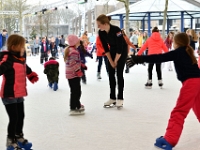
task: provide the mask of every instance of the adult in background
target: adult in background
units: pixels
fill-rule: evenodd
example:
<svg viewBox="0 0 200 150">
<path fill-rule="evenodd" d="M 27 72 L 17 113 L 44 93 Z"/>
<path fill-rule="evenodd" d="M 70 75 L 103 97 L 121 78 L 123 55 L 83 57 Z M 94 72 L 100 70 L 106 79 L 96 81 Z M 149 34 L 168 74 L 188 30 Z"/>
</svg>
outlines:
<svg viewBox="0 0 200 150">
<path fill-rule="evenodd" d="M 170 31 L 167 36 L 167 37 L 164 42 L 170 52 L 172 50 L 172 46 L 174 34 L 174 32 Z M 171 61 L 167 63 L 170 63 L 168 65 L 168 69 L 169 71 L 173 71 L 171 63 Z"/>
<path fill-rule="evenodd" d="M 195 44 L 197 43 L 198 39 L 198 37 L 196 33 L 195 34 L 195 30 L 191 29 L 187 29 L 190 31 L 188 31 L 188 35 L 190 40 L 190 45 L 193 49 L 194 51 L 195 49 Z"/>
<path fill-rule="evenodd" d="M 50 49 L 52 57 L 56 58 L 57 50 L 58 52 L 56 44 L 54 37 L 52 37 L 51 40 L 50 45 Z"/>
<path fill-rule="evenodd" d="M 124 88 L 124 81 L 123 72 L 127 56 L 127 45 L 123 37 L 123 36 L 122 32 L 120 28 L 111 24 L 110 23 L 111 17 L 105 16 L 107 15 L 102 14 L 96 19 L 99 30 L 99 37 L 103 46 L 106 55 L 109 61 L 108 64 L 109 74 L 110 94 L 110 98 L 106 103 L 105 101 L 104 106 L 109 106 L 116 103 L 116 106 L 119 107 L 123 106 L 123 102 L 124 98 L 123 94 Z M 117 73 L 117 80 L 118 94 L 116 98 L 116 84 L 115 73 Z"/>
<path fill-rule="evenodd" d="M 99 37 L 100 36 L 97 36 L 96 41 L 96 52 L 98 64 L 97 71 L 97 79 L 101 79 L 101 70 L 103 59 L 104 61 L 107 73 L 108 75 L 109 73 L 108 64 L 108 60 L 106 54 L 105 56 L 105 52 L 103 46 Z"/>
<path fill-rule="evenodd" d="M 38 38 L 37 36 L 34 40 L 34 44 L 33 42 L 34 47 L 32 55 L 34 56 L 39 54 L 39 45 L 40 43 Z"/>
<path fill-rule="evenodd" d="M 160 35 L 159 30 L 157 27 L 154 27 L 152 31 L 152 35 L 147 40 L 138 52 L 138 55 L 142 55 L 144 51 L 148 48 L 148 55 L 155 54 L 161 54 L 164 50 L 164 52 L 168 52 L 168 49 L 164 43 Z M 152 72 L 154 64 L 156 65 L 156 69 L 158 80 L 158 84 L 161 88 L 163 85 L 162 80 L 161 63 L 149 63 L 148 68 L 148 80 L 146 84 L 145 85 L 146 88 L 152 88 Z"/>
<path fill-rule="evenodd" d="M 130 39 L 130 40 L 132 43 L 136 48 L 131 50 L 134 52 L 132 53 L 136 53 L 137 52 L 138 44 L 138 40 L 137 31 L 134 31 Z"/>
<path fill-rule="evenodd" d="M 64 35 L 61 35 L 59 46 L 60 46 L 60 50 L 64 57 L 64 52 L 65 44 L 65 40 Z"/>
<path fill-rule="evenodd" d="M 0 35 L 0 51 L 5 50 L 7 50 L 6 43 L 7 37 L 8 39 L 7 30 L 5 29 L 3 29 L 1 34 Z"/>
</svg>

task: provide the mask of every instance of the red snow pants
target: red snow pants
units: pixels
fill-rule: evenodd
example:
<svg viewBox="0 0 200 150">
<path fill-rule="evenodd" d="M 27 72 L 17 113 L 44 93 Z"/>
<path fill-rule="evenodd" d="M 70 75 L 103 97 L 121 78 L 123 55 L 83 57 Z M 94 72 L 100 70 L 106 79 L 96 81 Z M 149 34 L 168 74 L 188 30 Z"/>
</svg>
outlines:
<svg viewBox="0 0 200 150">
<path fill-rule="evenodd" d="M 171 114 L 166 131 L 164 137 L 168 143 L 169 143 L 173 146 L 175 146 L 177 144 L 183 129 L 184 120 L 187 116 L 191 108 L 192 108 L 199 122 L 200 122 L 200 78 L 190 78 L 183 82 L 183 86 L 182 87 L 180 90 L 180 94 L 179 96 L 175 107 L 171 113 Z"/>
</svg>

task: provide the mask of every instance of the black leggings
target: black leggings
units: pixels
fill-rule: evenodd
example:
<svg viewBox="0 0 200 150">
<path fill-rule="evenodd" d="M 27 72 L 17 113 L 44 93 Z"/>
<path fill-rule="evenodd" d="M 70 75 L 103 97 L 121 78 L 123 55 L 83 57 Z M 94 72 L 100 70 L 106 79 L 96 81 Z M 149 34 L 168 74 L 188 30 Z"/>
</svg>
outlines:
<svg viewBox="0 0 200 150">
<path fill-rule="evenodd" d="M 118 90 L 118 94 L 117 98 L 121 100 L 123 100 L 124 83 L 123 71 L 125 66 L 125 62 L 127 57 L 127 55 L 123 56 L 121 56 L 118 62 L 116 69 L 115 69 L 110 65 L 110 61 L 108 64 L 109 74 L 110 92 L 110 99 L 116 99 L 116 83 L 115 74 L 117 71 L 117 76 Z"/>
<path fill-rule="evenodd" d="M 5 105 L 6 110 L 9 117 L 8 132 L 8 137 L 12 139 L 14 139 L 16 134 L 17 135 L 23 134 L 23 130 L 24 118 L 25 114 L 24 116 L 24 102 L 20 102 L 22 103 L 17 103 L 9 104 Z"/>
<path fill-rule="evenodd" d="M 156 69 L 158 80 L 161 80 L 162 78 L 161 67 L 161 63 L 156 63 Z M 152 80 L 152 72 L 154 64 L 155 63 L 149 63 L 148 68 L 148 74 L 149 80 Z"/>
<path fill-rule="evenodd" d="M 72 79 L 68 79 L 69 86 L 70 88 L 70 109 L 72 110 L 79 109 L 81 106 L 80 99 L 81 95 L 81 91 L 80 78 L 78 77 Z"/>
</svg>

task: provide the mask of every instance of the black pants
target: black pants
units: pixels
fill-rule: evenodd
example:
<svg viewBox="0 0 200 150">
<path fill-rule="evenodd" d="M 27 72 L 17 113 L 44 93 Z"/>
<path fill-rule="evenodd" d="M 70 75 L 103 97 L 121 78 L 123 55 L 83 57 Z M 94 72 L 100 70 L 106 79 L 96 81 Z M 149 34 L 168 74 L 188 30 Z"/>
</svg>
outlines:
<svg viewBox="0 0 200 150">
<path fill-rule="evenodd" d="M 78 76 L 77 78 L 69 79 L 68 78 L 68 82 L 70 87 L 70 109 L 72 110 L 79 109 L 81 106 L 80 100 L 81 94 L 81 90 L 80 79 Z"/>
<path fill-rule="evenodd" d="M 48 56 L 47 52 L 42 52 L 44 53 L 41 53 L 40 59 L 40 63 L 43 64 L 44 59 L 46 63 L 47 60 L 48 62 Z"/>
<path fill-rule="evenodd" d="M 156 64 L 156 69 L 158 80 L 161 80 L 162 78 L 161 67 L 161 63 L 156 63 L 155 66 Z M 152 80 L 152 72 L 154 64 L 155 63 L 149 63 L 148 68 L 148 74 L 149 80 Z"/>
<path fill-rule="evenodd" d="M 108 60 L 106 56 L 98 56 L 98 67 L 97 72 L 100 73 L 101 71 L 102 63 L 104 58 L 104 60 L 107 73 L 108 71 L 109 73 L 108 64 Z"/>
<path fill-rule="evenodd" d="M 114 69 L 110 64 L 110 62 L 108 63 L 109 75 L 110 92 L 110 98 L 112 99 L 116 99 L 116 83 L 115 74 L 117 71 L 117 78 L 118 88 L 118 92 L 117 99 L 123 100 L 124 83 L 123 70 L 124 72 L 125 63 L 127 56 L 128 55 L 121 55 L 120 59 L 119 59 L 117 67 Z M 111 58 L 114 60 L 114 57 Z"/>
<path fill-rule="evenodd" d="M 56 52 L 51 52 L 52 57 L 56 58 Z"/>
<path fill-rule="evenodd" d="M 81 78 L 83 83 L 86 83 L 87 79 L 86 80 L 85 68 L 84 70 L 81 66 L 81 70 L 83 74 Z"/>
<path fill-rule="evenodd" d="M 23 130 L 24 118 L 25 114 L 24 116 L 24 103 L 22 102 L 20 103 L 9 104 L 5 105 L 6 110 L 9 117 L 8 132 L 8 137 L 12 139 L 14 139 L 16 134 L 17 135 L 23 134 Z"/>
</svg>

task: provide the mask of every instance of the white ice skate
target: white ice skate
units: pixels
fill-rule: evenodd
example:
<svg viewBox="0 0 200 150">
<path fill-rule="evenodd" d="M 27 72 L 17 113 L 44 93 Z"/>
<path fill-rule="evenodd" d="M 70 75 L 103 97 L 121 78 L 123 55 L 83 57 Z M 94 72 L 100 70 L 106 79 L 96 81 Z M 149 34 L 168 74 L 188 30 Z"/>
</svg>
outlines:
<svg viewBox="0 0 200 150">
<path fill-rule="evenodd" d="M 69 113 L 71 116 L 76 115 L 84 115 L 85 114 L 84 110 L 70 110 L 70 113 Z"/>
<path fill-rule="evenodd" d="M 163 84 L 162 80 L 158 80 L 158 84 L 161 89 L 162 89 Z"/>
<path fill-rule="evenodd" d="M 123 100 L 119 100 L 121 99 L 117 100 L 116 105 L 117 109 L 119 109 L 123 107 Z"/>
<path fill-rule="evenodd" d="M 115 107 L 116 102 L 117 101 L 113 99 L 109 99 L 108 101 L 104 103 L 104 108 L 111 108 Z"/>
<path fill-rule="evenodd" d="M 145 85 L 146 90 L 147 89 L 151 89 L 153 84 L 152 85 L 152 80 L 148 80 L 146 84 Z"/>
</svg>

